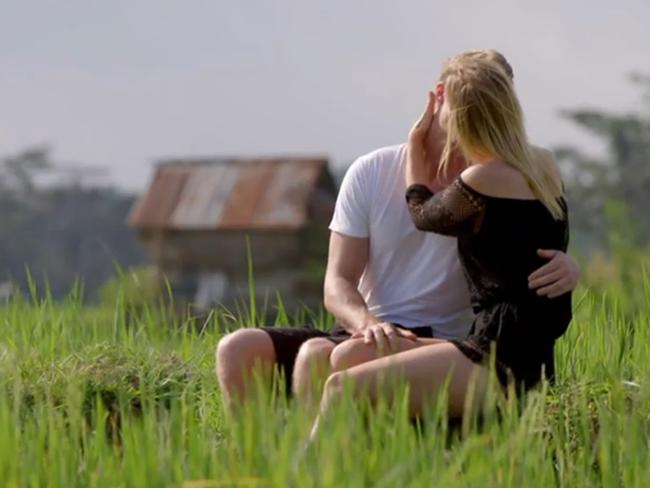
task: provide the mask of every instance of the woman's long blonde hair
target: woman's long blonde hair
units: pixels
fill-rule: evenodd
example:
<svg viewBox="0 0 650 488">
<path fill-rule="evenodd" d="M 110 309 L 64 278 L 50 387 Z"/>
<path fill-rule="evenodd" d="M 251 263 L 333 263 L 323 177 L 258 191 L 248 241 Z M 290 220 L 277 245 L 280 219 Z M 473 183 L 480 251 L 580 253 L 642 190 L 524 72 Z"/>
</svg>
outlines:
<svg viewBox="0 0 650 488">
<path fill-rule="evenodd" d="M 448 165 L 453 150 L 458 147 L 468 161 L 481 157 L 493 157 L 499 159 L 522 173 L 535 196 L 544 204 L 555 219 L 565 218 L 565 213 L 558 199 L 562 192 L 562 182 L 555 168 L 541 160 L 529 143 L 526 134 L 522 109 L 515 92 L 511 76 L 502 65 L 483 56 L 461 56 L 448 61 L 441 76 L 450 110 L 447 125 L 447 140 L 442 154 L 439 170 L 444 172 Z"/>
</svg>

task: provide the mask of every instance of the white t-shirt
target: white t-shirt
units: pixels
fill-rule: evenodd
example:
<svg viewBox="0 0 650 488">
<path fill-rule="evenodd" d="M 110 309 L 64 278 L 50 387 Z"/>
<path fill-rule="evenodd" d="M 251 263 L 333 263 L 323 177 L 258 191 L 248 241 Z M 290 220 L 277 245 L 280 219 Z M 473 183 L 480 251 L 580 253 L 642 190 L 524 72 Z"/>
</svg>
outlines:
<svg viewBox="0 0 650 488">
<path fill-rule="evenodd" d="M 330 230 L 352 237 L 369 238 L 369 259 L 358 286 L 370 312 L 378 318 L 407 327 L 431 326 L 435 337 L 463 339 L 467 336 L 472 320 L 468 290 L 458 257 L 456 239 L 427 232 L 418 231 L 412 222 L 405 200 L 406 185 L 404 176 L 405 144 L 380 149 L 359 158 L 351 165 L 345 176 L 340 189 Z"/>
</svg>

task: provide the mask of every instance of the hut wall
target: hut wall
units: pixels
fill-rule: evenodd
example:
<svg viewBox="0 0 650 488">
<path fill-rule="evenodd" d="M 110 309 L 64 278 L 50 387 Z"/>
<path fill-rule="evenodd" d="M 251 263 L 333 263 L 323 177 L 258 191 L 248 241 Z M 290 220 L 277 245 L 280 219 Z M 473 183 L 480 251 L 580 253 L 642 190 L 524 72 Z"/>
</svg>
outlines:
<svg viewBox="0 0 650 488">
<path fill-rule="evenodd" d="M 250 253 L 255 271 L 285 266 L 294 267 L 302 261 L 301 239 L 298 232 L 252 232 L 214 231 L 212 232 L 166 232 L 162 234 L 141 235 L 142 241 L 159 268 L 163 270 L 180 268 L 188 271 L 211 270 L 222 270 L 230 274 L 246 273 L 248 256 L 247 237 L 250 244 Z"/>
</svg>

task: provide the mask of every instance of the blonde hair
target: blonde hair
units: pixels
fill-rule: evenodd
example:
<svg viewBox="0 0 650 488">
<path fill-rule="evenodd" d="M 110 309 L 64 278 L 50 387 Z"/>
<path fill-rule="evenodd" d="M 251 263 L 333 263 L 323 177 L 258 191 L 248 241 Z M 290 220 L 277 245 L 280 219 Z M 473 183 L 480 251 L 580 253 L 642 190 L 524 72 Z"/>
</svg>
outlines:
<svg viewBox="0 0 650 488">
<path fill-rule="evenodd" d="M 450 110 L 447 126 L 447 140 L 442 154 L 439 170 L 445 172 L 454 148 L 459 148 L 467 160 L 483 156 L 495 157 L 522 173 L 535 196 L 543 203 L 555 219 L 562 219 L 566 215 L 557 197 L 562 194 L 562 183 L 554 167 L 543 162 L 530 145 L 525 131 L 523 113 L 510 76 L 501 64 L 483 56 L 466 56 L 460 55 L 448 61 L 441 76 Z"/>
</svg>

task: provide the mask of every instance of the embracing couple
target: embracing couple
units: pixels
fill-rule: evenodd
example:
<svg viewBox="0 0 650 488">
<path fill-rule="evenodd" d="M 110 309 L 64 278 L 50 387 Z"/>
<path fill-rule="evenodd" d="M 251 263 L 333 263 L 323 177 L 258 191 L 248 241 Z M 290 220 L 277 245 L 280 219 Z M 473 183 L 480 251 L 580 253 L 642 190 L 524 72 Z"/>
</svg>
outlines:
<svg viewBox="0 0 650 488">
<path fill-rule="evenodd" d="M 380 149 L 357 159 L 348 170 L 341 187 L 333 217 L 324 290 L 325 306 L 338 323 L 330 332 L 306 328 L 251 328 L 238 330 L 222 338 L 217 348 L 217 374 L 225 401 L 232 407 L 252 393 L 252 374 L 271 375 L 276 366 L 284 372 L 289 390 L 300 400 L 320 399 L 321 414 L 326 413 L 342 393 L 345 382 L 355 397 L 391 400 L 399 387 L 385 378 L 398 377 L 408 384 L 409 412 L 418 416 L 444 387 L 450 416 L 461 416 L 469 390 L 478 401 L 484 396 L 492 364 L 501 386 L 513 385 L 518 393 L 535 386 L 543 376 L 554 379 L 554 341 L 565 332 L 571 319 L 571 294 L 579 279 L 578 263 L 565 254 L 568 242 L 568 222 L 562 182 L 551 153 L 528 143 L 522 111 L 514 89 L 512 68 L 501 54 L 490 49 L 460 53 L 447 62 L 419 120 L 411 130 L 407 144 Z"/>
</svg>

